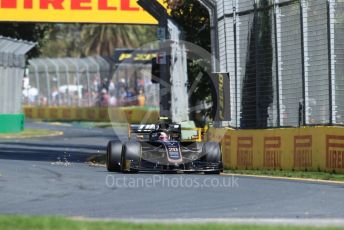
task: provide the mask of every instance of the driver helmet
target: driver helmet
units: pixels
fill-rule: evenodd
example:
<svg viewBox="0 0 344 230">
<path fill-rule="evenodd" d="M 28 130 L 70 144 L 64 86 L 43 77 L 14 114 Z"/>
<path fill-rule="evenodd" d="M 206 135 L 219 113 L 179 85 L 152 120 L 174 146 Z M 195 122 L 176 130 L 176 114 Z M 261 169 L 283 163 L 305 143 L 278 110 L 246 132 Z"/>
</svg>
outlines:
<svg viewBox="0 0 344 230">
<path fill-rule="evenodd" d="M 169 126 L 166 122 L 161 122 L 158 124 L 158 128 L 161 130 L 166 130 L 170 127 Z"/>
<path fill-rule="evenodd" d="M 159 140 L 162 141 L 168 141 L 168 139 L 169 139 L 167 134 L 165 132 L 161 132 L 159 136 Z"/>
</svg>

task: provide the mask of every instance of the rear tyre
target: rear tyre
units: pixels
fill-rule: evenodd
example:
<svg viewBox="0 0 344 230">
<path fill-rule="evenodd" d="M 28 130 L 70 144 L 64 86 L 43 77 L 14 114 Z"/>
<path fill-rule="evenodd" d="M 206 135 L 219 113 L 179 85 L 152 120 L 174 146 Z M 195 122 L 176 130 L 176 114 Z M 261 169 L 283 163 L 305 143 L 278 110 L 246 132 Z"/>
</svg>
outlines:
<svg viewBox="0 0 344 230">
<path fill-rule="evenodd" d="M 124 145 L 123 164 L 123 171 L 131 173 L 138 173 L 139 170 L 137 169 L 133 169 L 129 166 L 127 164 L 128 161 L 131 161 L 140 162 L 141 158 L 142 152 L 141 144 L 138 142 L 129 142 Z"/>
<path fill-rule="evenodd" d="M 222 156 L 220 144 L 215 142 L 208 142 L 204 144 L 203 149 L 203 153 L 205 157 L 205 161 L 211 163 L 219 163 L 221 168 L 222 164 Z M 222 169 L 216 169 L 218 170 L 208 171 L 203 172 L 206 174 L 220 174 L 221 170 Z"/>
<path fill-rule="evenodd" d="M 107 152 L 106 162 L 107 170 L 110 172 L 122 172 L 122 158 L 123 146 L 121 142 L 119 141 L 111 141 L 108 143 Z"/>
</svg>

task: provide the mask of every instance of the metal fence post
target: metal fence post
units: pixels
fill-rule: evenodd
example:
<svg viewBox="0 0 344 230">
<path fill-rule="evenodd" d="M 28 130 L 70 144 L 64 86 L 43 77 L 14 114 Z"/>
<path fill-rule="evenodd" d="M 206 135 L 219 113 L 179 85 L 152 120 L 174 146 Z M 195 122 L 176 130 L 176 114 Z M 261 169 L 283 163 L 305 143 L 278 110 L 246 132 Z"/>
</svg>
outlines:
<svg viewBox="0 0 344 230">
<path fill-rule="evenodd" d="M 238 116 L 239 112 L 238 107 L 238 92 L 238 62 L 237 57 L 238 59 L 237 40 L 237 23 L 236 4 L 236 0 L 234 0 L 235 2 L 235 6 L 233 6 L 233 25 L 234 43 L 234 71 L 235 75 L 234 77 L 235 87 L 234 85 L 235 92 L 234 103 L 231 103 L 231 106 L 234 106 L 235 118 L 235 126 L 236 128 L 239 127 L 239 121 Z"/>
<path fill-rule="evenodd" d="M 50 91 L 50 78 L 47 64 L 45 64 L 47 63 L 42 61 L 42 65 L 44 66 L 45 70 L 45 75 L 47 90 L 47 99 L 48 105 L 49 107 L 51 105 L 50 94 L 51 96 Z"/>
<path fill-rule="evenodd" d="M 64 59 L 59 59 L 61 58 L 57 59 L 57 61 L 65 67 L 65 72 L 67 80 L 67 82 L 70 76 L 69 73 L 69 67 L 68 63 L 66 63 Z M 69 98 L 67 95 L 67 104 L 70 105 Z M 65 102 L 64 100 L 62 104 L 66 103 Z"/>
<path fill-rule="evenodd" d="M 301 108 L 299 108 L 302 112 L 303 113 L 299 115 L 302 117 L 299 117 L 299 126 L 305 125 L 307 124 L 306 115 L 306 110 L 307 105 L 306 102 L 306 77 L 306 67 L 307 69 L 305 62 L 306 62 L 305 55 L 305 46 L 304 27 L 304 18 L 305 0 L 300 0 L 300 18 L 301 24 L 300 22 L 301 36 L 301 46 L 302 66 L 302 80 L 303 96 L 303 100 L 301 104 L 299 105 L 302 105 L 302 111 Z"/>
<path fill-rule="evenodd" d="M 279 56 L 278 47 L 279 49 L 278 40 L 278 33 L 277 22 L 279 15 L 277 15 L 279 9 L 278 0 L 274 0 L 274 27 L 275 45 L 275 50 L 276 68 L 276 85 L 277 95 L 276 93 L 277 99 L 277 127 L 280 127 L 281 125 L 280 106 L 280 101 L 279 76 Z"/>
<path fill-rule="evenodd" d="M 80 73 L 78 70 L 77 77 L 77 91 L 78 97 L 77 95 L 78 101 L 78 107 L 82 106 L 81 105 L 82 93 L 82 88 L 79 87 L 81 87 L 80 84 Z M 81 91 L 81 97 L 80 94 L 80 89 Z"/>
<path fill-rule="evenodd" d="M 199 0 L 199 1 L 208 11 L 210 19 L 211 42 L 212 52 L 213 65 L 212 68 L 213 72 L 218 72 L 220 71 L 219 54 L 219 43 L 218 38 L 219 40 L 218 31 L 218 25 L 217 6 L 217 1 L 215 0 Z"/>
<path fill-rule="evenodd" d="M 72 102 L 70 96 L 71 95 L 69 91 L 69 88 L 71 84 L 70 81 L 70 71 L 68 71 L 67 80 L 67 93 L 68 91 L 67 97 L 68 105 L 71 106 L 72 104 Z M 67 61 L 67 60 L 72 63 L 75 66 L 74 62 L 72 58 L 69 58 L 66 60 L 64 59 L 63 61 Z M 77 65 L 74 73 L 75 75 L 78 70 L 78 68 Z M 65 65 L 69 66 L 68 64 Z"/>
<path fill-rule="evenodd" d="M 90 72 L 88 63 L 87 62 L 85 59 L 81 59 L 81 60 L 84 65 L 86 69 L 87 86 L 88 94 L 88 106 L 91 106 L 92 102 L 91 104 L 91 95 L 90 80 L 89 72 Z"/>
<path fill-rule="evenodd" d="M 34 61 L 31 61 L 29 62 L 31 66 L 32 65 L 35 70 L 35 74 L 36 82 L 37 85 L 35 86 L 37 87 L 38 99 L 36 101 L 36 105 L 40 106 L 41 104 L 39 99 L 40 91 L 40 84 L 39 80 L 38 67 L 36 62 Z"/>
<path fill-rule="evenodd" d="M 336 99 L 333 95 L 333 87 L 335 83 L 333 79 L 332 64 L 332 54 L 333 56 L 332 49 L 332 16 L 332 8 L 333 8 L 332 4 L 332 0 L 327 0 L 327 23 L 328 43 L 328 62 L 329 68 L 328 66 L 329 82 L 329 116 L 330 125 L 332 125 L 336 123 L 336 119 L 334 111 L 335 105 L 336 107 L 335 99 Z"/>
<path fill-rule="evenodd" d="M 76 69 L 76 73 L 74 74 L 76 74 L 77 82 L 77 91 L 78 95 L 77 97 L 78 103 L 77 101 L 79 108 L 80 106 L 81 102 L 80 104 L 79 89 L 80 86 L 79 81 L 79 74 L 80 72 L 79 65 L 76 59 L 70 58 L 69 60 L 71 61 Z M 70 85 L 69 81 L 68 84 L 69 85 Z"/>
<path fill-rule="evenodd" d="M 56 75 L 57 79 L 57 87 L 58 89 L 57 88 L 58 92 L 60 88 L 60 71 L 58 63 L 57 65 L 56 62 L 49 58 L 47 60 L 55 66 Z M 57 105 L 61 105 L 60 99 L 60 95 L 58 93 L 57 100 Z"/>
<path fill-rule="evenodd" d="M 224 40 L 225 48 L 225 58 L 226 68 L 225 72 L 229 72 L 228 62 L 228 58 L 227 51 L 228 51 L 227 46 L 227 41 L 226 26 L 226 16 L 224 11 L 223 16 L 223 18 L 224 32 L 225 33 L 224 38 L 225 42 Z M 225 0 L 222 0 L 222 8 L 225 9 Z"/>
<path fill-rule="evenodd" d="M 260 84 L 259 80 L 258 75 L 259 68 L 257 55 L 258 53 L 258 45 L 259 47 L 258 38 L 259 34 L 258 33 L 258 12 L 259 14 L 257 7 L 258 9 L 258 4 L 259 0 L 254 0 L 254 22 L 253 22 L 255 42 L 254 52 L 255 64 L 255 92 L 256 96 L 255 101 L 255 121 L 252 121 L 256 124 L 254 126 L 257 128 L 262 128 L 258 126 L 260 125 L 260 108 L 259 104 L 260 98 L 259 92 Z"/>
</svg>

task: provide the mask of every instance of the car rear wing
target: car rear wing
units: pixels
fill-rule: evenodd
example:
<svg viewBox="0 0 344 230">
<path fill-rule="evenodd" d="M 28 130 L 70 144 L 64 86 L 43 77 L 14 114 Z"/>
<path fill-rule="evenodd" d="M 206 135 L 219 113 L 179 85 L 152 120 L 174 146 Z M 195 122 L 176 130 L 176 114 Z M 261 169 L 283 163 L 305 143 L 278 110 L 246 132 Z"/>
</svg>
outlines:
<svg viewBox="0 0 344 230">
<path fill-rule="evenodd" d="M 181 124 L 169 124 L 169 128 L 168 129 L 172 136 L 174 140 L 189 141 L 194 141 L 199 142 L 203 141 L 203 139 L 204 135 L 207 130 L 208 129 L 196 128 L 181 128 Z M 128 135 L 129 139 L 136 140 L 149 140 L 149 135 L 158 128 L 156 124 L 132 124 L 130 125 L 129 126 Z"/>
<path fill-rule="evenodd" d="M 129 126 L 128 135 L 129 139 L 133 139 L 132 138 L 136 139 L 147 140 L 149 139 L 149 135 L 152 131 L 156 130 L 156 125 L 154 124 L 143 124 L 145 125 L 139 124 L 132 124 L 130 125 Z"/>
<path fill-rule="evenodd" d="M 143 125 L 139 124 L 132 124 L 131 123 L 130 128 L 131 133 L 150 133 L 150 132 L 155 130 L 156 129 L 156 125 L 154 124 L 147 124 Z"/>
<path fill-rule="evenodd" d="M 128 135 L 129 139 L 144 140 L 149 140 L 149 136 L 151 132 L 156 130 L 159 129 L 159 125 L 153 124 L 130 124 L 129 127 Z M 173 124 L 173 123 L 168 125 L 168 131 L 172 136 L 175 139 L 180 139 L 181 135 L 181 125 L 179 124 Z"/>
</svg>

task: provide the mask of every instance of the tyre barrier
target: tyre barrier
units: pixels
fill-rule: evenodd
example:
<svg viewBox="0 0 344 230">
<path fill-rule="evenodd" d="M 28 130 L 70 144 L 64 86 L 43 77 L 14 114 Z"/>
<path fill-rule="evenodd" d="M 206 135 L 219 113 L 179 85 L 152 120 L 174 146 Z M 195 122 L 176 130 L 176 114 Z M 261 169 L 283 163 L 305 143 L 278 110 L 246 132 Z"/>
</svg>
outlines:
<svg viewBox="0 0 344 230">
<path fill-rule="evenodd" d="M 221 142 L 224 164 L 226 168 L 239 169 L 260 169 L 283 170 L 312 171 L 344 172 L 344 127 L 308 127 L 279 129 L 259 130 L 243 130 L 221 129 L 210 128 L 207 134 L 207 140 L 212 141 Z"/>
</svg>

